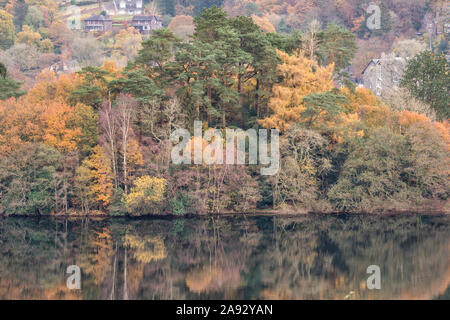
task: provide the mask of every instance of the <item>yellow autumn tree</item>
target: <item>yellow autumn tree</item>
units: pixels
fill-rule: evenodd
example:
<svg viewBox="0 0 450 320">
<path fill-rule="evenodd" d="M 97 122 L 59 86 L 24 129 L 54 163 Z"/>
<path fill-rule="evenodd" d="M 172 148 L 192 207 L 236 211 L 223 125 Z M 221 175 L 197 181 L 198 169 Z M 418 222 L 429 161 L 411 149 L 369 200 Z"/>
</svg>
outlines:
<svg viewBox="0 0 450 320">
<path fill-rule="evenodd" d="M 115 62 L 110 60 L 105 60 L 102 65 L 101 68 L 109 73 L 110 74 L 106 76 L 106 80 L 109 81 L 114 80 L 118 72 L 118 70 L 117 66 Z"/>
<path fill-rule="evenodd" d="M 16 44 L 24 44 L 36 46 L 36 47 L 39 46 L 41 39 L 41 35 L 33 30 L 28 26 L 24 25 L 21 32 L 17 33 L 16 40 L 15 39 Z"/>
<path fill-rule="evenodd" d="M 256 15 L 252 15 L 252 19 L 253 21 L 262 31 L 272 33 L 276 33 L 276 30 L 272 23 L 265 17 L 260 17 Z"/>
<path fill-rule="evenodd" d="M 369 89 L 361 87 L 356 88 L 353 91 L 346 87 L 341 88 L 341 93 L 348 99 L 348 104 L 345 106 L 347 110 L 351 112 L 355 112 L 359 111 L 360 106 L 380 106 L 381 102 L 377 98 Z"/>
<path fill-rule="evenodd" d="M 128 145 L 128 158 L 127 168 L 128 174 L 128 179 L 129 181 L 133 181 L 135 175 L 138 170 L 138 168 L 144 165 L 144 159 L 142 154 L 140 151 L 140 147 L 138 142 L 135 138 L 131 138 Z"/>
<path fill-rule="evenodd" d="M 99 285 L 104 282 L 105 278 L 113 272 L 113 256 L 117 253 L 114 246 L 114 241 L 112 233 L 110 229 L 104 227 L 99 230 L 92 230 L 87 236 L 87 241 L 90 248 L 89 253 L 85 255 L 80 255 L 79 260 L 79 265 L 85 275 L 90 275 L 95 285 Z"/>
<path fill-rule="evenodd" d="M 394 125 L 395 113 L 372 93 L 369 89 L 363 88 L 357 88 L 353 91 L 345 87 L 340 92 L 348 99 L 348 103 L 344 106 L 352 117 L 356 113 L 359 120 L 364 123 L 367 128 L 377 128 L 385 126 L 391 127 Z"/>
<path fill-rule="evenodd" d="M 92 155 L 85 159 L 77 170 L 75 181 L 75 190 L 77 195 L 80 200 L 83 211 L 88 212 L 91 208 L 96 207 L 100 209 L 110 204 L 113 193 L 113 178 L 110 161 L 100 146 L 96 146 L 93 150 Z"/>
<path fill-rule="evenodd" d="M 127 232 L 125 238 L 124 245 L 130 248 L 132 252 L 134 259 L 139 262 L 146 264 L 152 261 L 156 261 L 164 259 L 167 257 L 167 254 L 164 242 L 161 236 L 146 236 L 142 237 L 138 235 Z"/>
<path fill-rule="evenodd" d="M 72 91 L 74 91 L 81 83 L 81 78 L 76 74 L 63 74 L 58 77 L 53 71 L 47 70 L 43 70 L 39 75 L 36 80 L 36 82 L 32 89 L 28 93 L 27 98 L 29 102 L 34 103 L 41 103 L 45 101 L 52 100 L 58 100 L 69 104 L 69 99 Z"/>
<path fill-rule="evenodd" d="M 397 115 L 398 122 L 402 129 L 403 128 L 409 128 L 412 124 L 420 122 L 425 122 L 429 123 L 431 122 L 429 118 L 424 114 L 420 114 L 416 112 L 412 112 L 407 110 L 400 111 Z"/>
<path fill-rule="evenodd" d="M 295 55 L 290 55 L 282 51 L 276 50 L 282 62 L 278 67 L 278 74 L 284 79 L 281 83 L 274 85 L 272 92 L 272 96 L 269 102 L 269 107 L 272 111 L 272 115 L 258 122 L 265 128 L 275 128 L 283 132 L 292 124 L 300 121 L 302 112 L 306 110 L 303 102 L 303 98 L 313 93 L 320 93 L 330 91 L 333 87 L 333 73 L 334 65 L 332 64 L 326 67 L 319 66 L 317 62 L 309 59 L 302 53 Z"/>
<path fill-rule="evenodd" d="M 342 112 L 330 121 L 321 124 L 319 127 L 324 128 L 328 128 L 330 136 L 332 142 L 336 143 L 340 143 L 349 138 L 360 137 L 364 137 L 364 117 L 368 115 L 372 116 L 376 115 L 378 110 L 384 110 L 381 102 L 369 89 L 363 88 L 356 88 L 352 90 L 344 86 L 339 92 L 347 99 L 347 102 L 341 106 L 347 112 Z"/>
<path fill-rule="evenodd" d="M 129 194 L 125 196 L 126 207 L 130 213 L 135 215 L 146 214 L 149 212 L 154 212 L 158 204 L 162 202 L 166 188 L 166 181 L 164 178 L 160 178 L 147 176 L 143 176 L 134 180 L 134 187 L 131 189 Z"/>
</svg>

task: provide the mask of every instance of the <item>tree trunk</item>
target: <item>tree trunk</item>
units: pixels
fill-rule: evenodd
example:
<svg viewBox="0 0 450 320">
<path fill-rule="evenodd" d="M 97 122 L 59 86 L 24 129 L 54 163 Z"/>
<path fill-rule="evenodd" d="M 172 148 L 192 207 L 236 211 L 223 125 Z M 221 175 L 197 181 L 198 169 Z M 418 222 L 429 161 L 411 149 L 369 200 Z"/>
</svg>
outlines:
<svg viewBox="0 0 450 320">
<path fill-rule="evenodd" d="M 257 118 L 260 118 L 261 115 L 259 101 L 259 95 L 260 81 L 258 77 L 256 81 L 255 96 L 255 107 L 257 114 Z"/>
<path fill-rule="evenodd" d="M 225 110 L 225 106 L 223 106 L 222 109 L 222 126 L 225 130 L 226 126 L 226 117 Z"/>
</svg>

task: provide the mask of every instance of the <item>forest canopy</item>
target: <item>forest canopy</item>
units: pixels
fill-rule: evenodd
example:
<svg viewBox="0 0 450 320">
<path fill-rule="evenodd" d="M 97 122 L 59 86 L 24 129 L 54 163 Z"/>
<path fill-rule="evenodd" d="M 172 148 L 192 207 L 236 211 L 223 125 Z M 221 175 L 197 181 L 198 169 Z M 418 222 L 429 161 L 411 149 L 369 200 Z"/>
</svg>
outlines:
<svg viewBox="0 0 450 320">
<path fill-rule="evenodd" d="M 327 17 L 301 26 L 295 24 L 298 18 L 322 6 L 310 1 L 300 8 L 295 1 L 156 1 L 156 10 L 166 16 L 180 15 L 147 37 L 131 27 L 123 28 L 114 35 L 108 33 L 91 35 L 73 32 L 52 14 L 58 12 L 55 3 L 17 0 L 0 8 L 0 62 L 0 213 L 8 215 L 83 214 L 127 215 L 209 213 L 279 210 L 290 212 L 366 212 L 419 210 L 425 206 L 440 211 L 446 210 L 450 187 L 449 64 L 442 50 L 420 51 L 409 60 L 396 97 L 380 97 L 355 83 L 349 73 L 359 58 L 361 39 L 389 35 L 392 28 L 418 28 L 419 17 L 411 17 L 410 25 L 401 26 L 384 12 L 382 18 L 391 21 L 392 27 L 379 31 L 383 35 L 372 35 L 350 11 L 355 1 L 341 1 L 337 20 L 328 10 Z M 280 169 L 275 176 L 260 176 L 258 165 L 176 165 L 171 162 L 171 133 L 178 128 L 193 131 L 194 121 L 201 121 L 203 129 L 278 129 L 280 133 Z M 76 63 L 76 70 L 65 68 L 61 57 L 69 54 Z M 180 32 L 183 23 L 190 25 L 190 32 Z M 271 13 L 284 17 L 277 25 Z M 423 10 L 418 0 L 411 6 Z"/>
</svg>

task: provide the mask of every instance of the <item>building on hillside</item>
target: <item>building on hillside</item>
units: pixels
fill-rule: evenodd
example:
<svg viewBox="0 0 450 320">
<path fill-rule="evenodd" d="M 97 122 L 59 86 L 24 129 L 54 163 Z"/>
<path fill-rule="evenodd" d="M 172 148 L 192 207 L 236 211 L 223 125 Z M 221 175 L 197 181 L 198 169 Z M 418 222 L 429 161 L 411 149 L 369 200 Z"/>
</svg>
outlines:
<svg viewBox="0 0 450 320">
<path fill-rule="evenodd" d="M 87 32 L 97 31 L 98 32 L 104 32 L 112 29 L 112 21 L 108 16 L 98 15 L 93 15 L 88 18 L 84 20 L 84 30 Z"/>
<path fill-rule="evenodd" d="M 362 73 L 362 82 L 363 86 L 369 89 L 378 96 L 381 96 L 385 91 L 398 89 L 402 76 L 407 64 L 407 59 L 400 57 L 390 57 L 383 54 L 380 59 L 372 59 L 365 68 Z"/>
<path fill-rule="evenodd" d="M 158 29 L 162 28 L 162 21 L 158 19 L 155 15 L 135 15 L 132 20 L 131 25 L 142 34 L 151 34 L 152 30 Z"/>
<path fill-rule="evenodd" d="M 144 7 L 143 0 L 113 0 L 112 3 L 104 5 L 104 8 L 106 12 L 110 15 L 137 15 L 144 14 Z"/>
</svg>

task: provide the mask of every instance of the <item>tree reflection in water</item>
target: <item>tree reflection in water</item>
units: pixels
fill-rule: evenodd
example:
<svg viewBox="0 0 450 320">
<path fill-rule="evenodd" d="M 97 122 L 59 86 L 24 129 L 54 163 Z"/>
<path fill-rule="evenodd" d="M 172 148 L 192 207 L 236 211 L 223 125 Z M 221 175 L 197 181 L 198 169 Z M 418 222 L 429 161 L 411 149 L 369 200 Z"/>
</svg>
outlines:
<svg viewBox="0 0 450 320">
<path fill-rule="evenodd" d="M 261 217 L 248 216 L 195 218 L 185 219 L 145 219 L 139 220 L 117 219 L 56 219 L 4 218 L 0 220 L 0 299 L 416 299 L 449 298 L 450 270 L 449 216 L 401 216 L 389 217 L 341 216 Z M 82 271 L 82 289 L 70 291 L 65 286 L 67 265 L 79 265 Z M 381 290 L 366 289 L 367 267 L 374 264 L 381 267 Z"/>
</svg>

